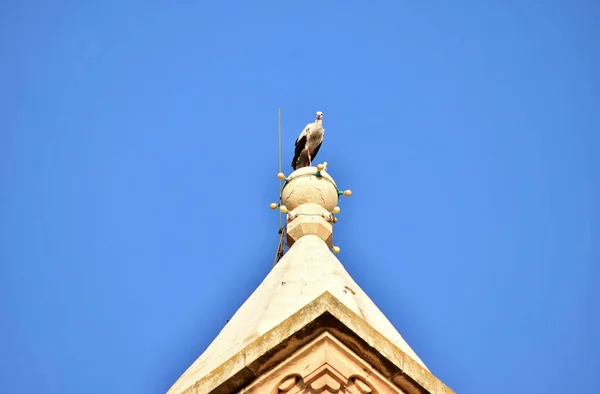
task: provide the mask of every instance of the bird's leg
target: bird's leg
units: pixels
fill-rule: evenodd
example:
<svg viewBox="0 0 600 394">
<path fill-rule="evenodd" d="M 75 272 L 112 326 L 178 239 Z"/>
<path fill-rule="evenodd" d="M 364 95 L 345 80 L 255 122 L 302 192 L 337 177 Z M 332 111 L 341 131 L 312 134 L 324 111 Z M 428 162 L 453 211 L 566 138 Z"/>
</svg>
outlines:
<svg viewBox="0 0 600 394">
<path fill-rule="evenodd" d="M 312 164 L 312 162 L 309 148 L 307 148 L 308 157 L 309 161 L 309 166 L 313 165 Z"/>
</svg>

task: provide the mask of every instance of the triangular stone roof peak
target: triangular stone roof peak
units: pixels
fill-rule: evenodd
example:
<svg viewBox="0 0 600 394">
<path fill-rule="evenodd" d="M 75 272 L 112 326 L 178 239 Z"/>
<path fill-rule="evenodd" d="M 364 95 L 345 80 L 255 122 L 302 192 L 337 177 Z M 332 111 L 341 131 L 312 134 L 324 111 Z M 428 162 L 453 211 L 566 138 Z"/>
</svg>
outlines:
<svg viewBox="0 0 600 394">
<path fill-rule="evenodd" d="M 301 189 L 290 192 L 303 200 L 288 212 L 288 220 L 308 206 L 314 210 L 314 201 L 321 200 L 320 206 L 330 205 L 317 215 L 304 215 L 304 223 L 296 226 L 298 230 L 290 248 L 258 287 L 242 305 L 200 357 L 190 366 L 170 389 L 167 394 L 196 394 L 205 393 L 222 394 L 237 393 L 279 362 L 283 357 L 296 351 L 324 331 L 331 332 L 378 369 L 382 374 L 409 393 L 449 393 L 453 392 L 431 374 L 425 365 L 385 316 L 351 277 L 331 250 L 330 235 L 326 234 L 333 221 L 327 215 L 332 205 L 322 195 L 312 198 L 306 187 L 320 192 L 324 189 L 321 174 L 315 174 L 316 167 L 300 169 L 294 173 L 309 174 L 302 182 Z M 338 188 L 329 176 L 330 184 Z"/>
</svg>

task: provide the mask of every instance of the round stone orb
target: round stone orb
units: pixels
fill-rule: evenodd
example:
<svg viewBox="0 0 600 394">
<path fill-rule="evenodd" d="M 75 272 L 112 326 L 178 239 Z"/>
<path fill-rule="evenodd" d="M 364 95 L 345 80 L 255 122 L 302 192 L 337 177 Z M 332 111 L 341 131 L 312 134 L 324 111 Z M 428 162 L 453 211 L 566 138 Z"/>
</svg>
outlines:
<svg viewBox="0 0 600 394">
<path fill-rule="evenodd" d="M 339 199 L 337 186 L 331 176 L 325 171 L 321 171 L 321 177 L 316 177 L 317 167 L 304 167 L 297 170 L 290 174 L 282 192 L 281 202 L 290 212 L 301 204 L 310 203 L 317 204 L 321 206 L 329 212 L 337 205 Z"/>
</svg>

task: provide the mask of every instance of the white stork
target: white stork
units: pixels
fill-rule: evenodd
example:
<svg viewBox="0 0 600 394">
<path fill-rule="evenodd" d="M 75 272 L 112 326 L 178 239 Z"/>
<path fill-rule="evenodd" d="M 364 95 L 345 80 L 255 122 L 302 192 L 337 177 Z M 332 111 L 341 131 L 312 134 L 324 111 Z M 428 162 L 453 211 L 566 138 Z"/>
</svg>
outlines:
<svg viewBox="0 0 600 394">
<path fill-rule="evenodd" d="M 317 110 L 315 122 L 307 124 L 295 142 L 295 153 L 291 165 L 294 170 L 312 165 L 312 161 L 316 156 L 320 148 L 324 138 L 325 131 L 322 125 L 323 112 Z"/>
</svg>

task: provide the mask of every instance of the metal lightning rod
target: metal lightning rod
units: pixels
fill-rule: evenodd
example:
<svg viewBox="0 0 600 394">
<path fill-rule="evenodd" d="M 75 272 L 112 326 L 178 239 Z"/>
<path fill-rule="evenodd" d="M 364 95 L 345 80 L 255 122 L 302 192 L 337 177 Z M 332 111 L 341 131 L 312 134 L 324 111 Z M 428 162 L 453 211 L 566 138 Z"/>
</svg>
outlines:
<svg viewBox="0 0 600 394">
<path fill-rule="evenodd" d="M 283 172 L 282 171 L 282 147 L 281 126 L 281 110 L 282 109 L 278 108 L 278 140 L 279 162 L 279 173 Z M 281 202 L 282 180 L 279 180 L 280 204 Z M 279 227 L 281 230 L 282 226 L 282 213 L 280 210 L 279 217 L 280 221 L 280 225 Z"/>
</svg>

